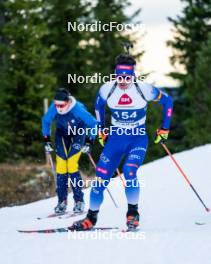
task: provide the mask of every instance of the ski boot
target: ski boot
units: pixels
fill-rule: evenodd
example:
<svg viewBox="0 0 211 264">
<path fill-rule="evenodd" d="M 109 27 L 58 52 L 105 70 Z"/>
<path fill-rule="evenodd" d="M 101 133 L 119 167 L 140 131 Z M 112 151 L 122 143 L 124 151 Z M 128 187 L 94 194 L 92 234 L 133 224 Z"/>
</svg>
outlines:
<svg viewBox="0 0 211 264">
<path fill-rule="evenodd" d="M 82 201 L 78 201 L 74 203 L 73 212 L 76 213 L 82 213 L 84 211 L 85 203 Z"/>
<path fill-rule="evenodd" d="M 134 205 L 128 204 L 128 211 L 126 217 L 127 215 L 127 220 L 126 224 L 128 228 L 128 230 L 135 230 L 139 225 L 139 219 L 138 204 Z"/>
<path fill-rule="evenodd" d="M 86 218 L 83 219 L 78 221 L 74 222 L 72 226 L 72 229 L 78 231 L 88 231 L 92 229 L 95 225 L 97 221 L 97 216 L 99 211 L 95 211 L 89 210 L 87 214 Z"/>
<path fill-rule="evenodd" d="M 54 208 L 55 213 L 58 214 L 64 214 L 66 212 L 67 206 L 67 200 L 65 200 L 61 202 L 58 202 L 57 206 Z"/>
</svg>

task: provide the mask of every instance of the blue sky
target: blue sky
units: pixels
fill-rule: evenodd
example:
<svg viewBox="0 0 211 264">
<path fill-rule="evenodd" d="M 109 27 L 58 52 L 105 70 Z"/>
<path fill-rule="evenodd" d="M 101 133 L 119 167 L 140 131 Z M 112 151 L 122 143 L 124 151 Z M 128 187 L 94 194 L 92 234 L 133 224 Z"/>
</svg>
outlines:
<svg viewBox="0 0 211 264">
<path fill-rule="evenodd" d="M 138 36 L 140 40 L 138 45 L 136 49 L 140 48 L 144 48 L 146 52 L 140 63 L 137 65 L 137 69 L 139 72 L 142 70 L 146 72 L 152 71 L 152 74 L 148 77 L 147 81 L 159 86 L 173 86 L 178 84 L 175 81 L 165 75 L 174 69 L 170 66 L 169 57 L 171 54 L 171 49 L 166 46 L 166 41 L 172 38 L 171 25 L 167 19 L 167 17 L 175 17 L 181 13 L 182 8 L 182 4 L 180 0 L 161 0 L 157 1 L 149 0 L 131 0 L 132 6 L 127 10 L 127 14 L 131 14 L 131 13 L 139 8 L 142 8 L 139 19 L 145 24 L 145 36 L 143 37 Z"/>
</svg>

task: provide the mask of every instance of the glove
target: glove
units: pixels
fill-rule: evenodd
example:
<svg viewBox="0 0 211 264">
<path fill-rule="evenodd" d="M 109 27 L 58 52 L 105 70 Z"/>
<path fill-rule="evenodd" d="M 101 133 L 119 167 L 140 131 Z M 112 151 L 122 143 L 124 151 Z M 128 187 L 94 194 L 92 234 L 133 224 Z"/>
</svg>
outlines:
<svg viewBox="0 0 211 264">
<path fill-rule="evenodd" d="M 86 140 L 86 141 L 85 145 L 82 147 L 81 152 L 86 154 L 90 154 L 92 150 L 93 142 L 93 140 L 89 138 Z"/>
<path fill-rule="evenodd" d="M 156 136 L 154 142 L 156 144 L 163 142 L 161 141 L 166 141 L 168 138 L 169 130 L 167 129 L 160 128 L 162 129 L 157 129 L 156 134 Z"/>
<path fill-rule="evenodd" d="M 49 136 L 45 136 L 44 138 L 45 144 L 44 146 L 45 150 L 46 153 L 50 153 L 54 151 L 52 144 L 52 143 Z"/>
<path fill-rule="evenodd" d="M 104 147 L 105 144 L 108 138 L 108 131 L 105 131 L 105 129 L 101 130 L 99 130 L 98 133 L 98 140 L 101 146 Z"/>
</svg>

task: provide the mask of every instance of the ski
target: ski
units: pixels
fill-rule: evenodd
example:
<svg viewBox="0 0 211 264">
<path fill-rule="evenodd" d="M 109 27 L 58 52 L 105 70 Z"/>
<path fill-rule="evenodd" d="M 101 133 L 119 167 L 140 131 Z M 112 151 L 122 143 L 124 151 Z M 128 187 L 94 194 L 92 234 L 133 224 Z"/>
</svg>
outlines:
<svg viewBox="0 0 211 264">
<path fill-rule="evenodd" d="M 195 224 L 197 225 L 201 225 L 199 226 L 204 225 L 211 224 L 211 221 L 196 221 Z"/>
<path fill-rule="evenodd" d="M 197 225 L 206 225 L 206 223 L 204 222 L 198 222 L 198 221 L 194 223 Z"/>
<path fill-rule="evenodd" d="M 86 211 L 78 213 L 75 213 L 71 211 L 67 211 L 69 212 L 59 213 L 55 213 L 45 216 L 41 217 L 37 217 L 37 220 L 40 220 L 50 218 L 60 218 L 58 219 L 69 218 L 74 217 L 78 215 L 82 215 L 87 213 Z"/>
<path fill-rule="evenodd" d="M 141 230 L 138 228 L 130 228 L 126 229 L 123 229 L 120 231 L 124 233 L 129 232 L 138 232 Z"/>
<path fill-rule="evenodd" d="M 196 221 L 195 220 L 195 224 L 200 226 L 204 225 L 211 224 L 211 221 L 210 216 L 209 218 L 201 219 L 200 221 L 200 219 Z"/>
<path fill-rule="evenodd" d="M 67 213 L 72 213 L 70 212 L 66 212 L 62 213 L 56 213 L 50 214 L 46 216 L 37 217 L 37 220 L 40 220 L 48 218 L 60 217 L 61 216 L 69 214 Z"/>
<path fill-rule="evenodd" d="M 69 214 L 62 215 L 57 218 L 61 219 L 67 219 L 73 217 L 79 216 L 82 215 L 87 214 L 87 211 L 83 211 L 83 212 L 76 213 L 72 212 L 68 213 Z"/>
<path fill-rule="evenodd" d="M 76 230 L 71 226 L 67 227 L 57 228 L 49 229 L 33 230 L 17 230 L 18 232 L 23 233 L 42 233 L 46 234 L 51 233 L 56 233 L 71 232 L 75 232 L 73 231 L 79 232 L 83 232 L 85 231 L 78 231 Z M 98 230 L 101 231 L 116 230 L 120 228 L 117 227 L 94 227 L 90 230 L 86 230 L 85 232 L 89 231 L 94 231 Z"/>
</svg>

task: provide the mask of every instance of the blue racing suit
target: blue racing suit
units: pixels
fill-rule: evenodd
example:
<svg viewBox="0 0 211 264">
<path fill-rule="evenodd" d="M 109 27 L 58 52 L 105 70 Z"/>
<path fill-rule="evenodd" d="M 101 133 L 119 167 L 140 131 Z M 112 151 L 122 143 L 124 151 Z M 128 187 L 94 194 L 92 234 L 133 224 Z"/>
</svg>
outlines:
<svg viewBox="0 0 211 264">
<path fill-rule="evenodd" d="M 140 191 L 140 187 L 137 177 L 137 170 L 142 165 L 147 150 L 148 142 L 148 137 L 146 133 L 146 128 L 145 124 L 146 120 L 147 106 L 149 101 L 155 101 L 163 106 L 163 119 L 162 128 L 169 130 L 173 107 L 172 98 L 168 95 L 152 85 L 137 81 L 136 83 L 132 83 L 127 89 L 123 90 L 119 88 L 115 81 L 114 81 L 106 83 L 101 87 L 96 99 L 95 108 L 98 124 L 100 126 L 104 127 L 105 119 L 105 106 L 107 104 L 111 112 L 111 126 L 108 138 L 96 168 L 97 181 L 91 191 L 90 196 L 90 209 L 94 211 L 98 210 L 103 201 L 103 193 L 111 178 L 114 172 L 118 166 L 123 156 L 124 158 L 123 171 L 125 179 L 125 192 L 128 204 L 134 205 L 138 204 Z"/>
<path fill-rule="evenodd" d="M 52 122 L 55 120 L 56 124 L 55 140 L 56 154 L 56 162 L 57 184 L 57 193 L 59 202 L 67 200 L 68 188 L 68 176 L 72 180 L 70 181 L 73 192 L 73 197 L 76 203 L 78 201 L 83 201 L 83 194 L 82 190 L 81 177 L 80 173 L 78 169 L 78 164 L 81 154 L 81 149 L 84 144 L 86 136 L 90 137 L 93 141 L 96 135 L 89 130 L 89 134 L 83 133 L 79 133 L 79 129 L 92 128 L 94 129 L 97 125 L 97 121 L 86 109 L 84 105 L 77 101 L 72 97 L 72 102 L 71 107 L 67 113 L 59 115 L 53 101 L 47 112 L 42 119 L 42 132 L 43 136 L 50 136 L 50 130 Z"/>
</svg>

